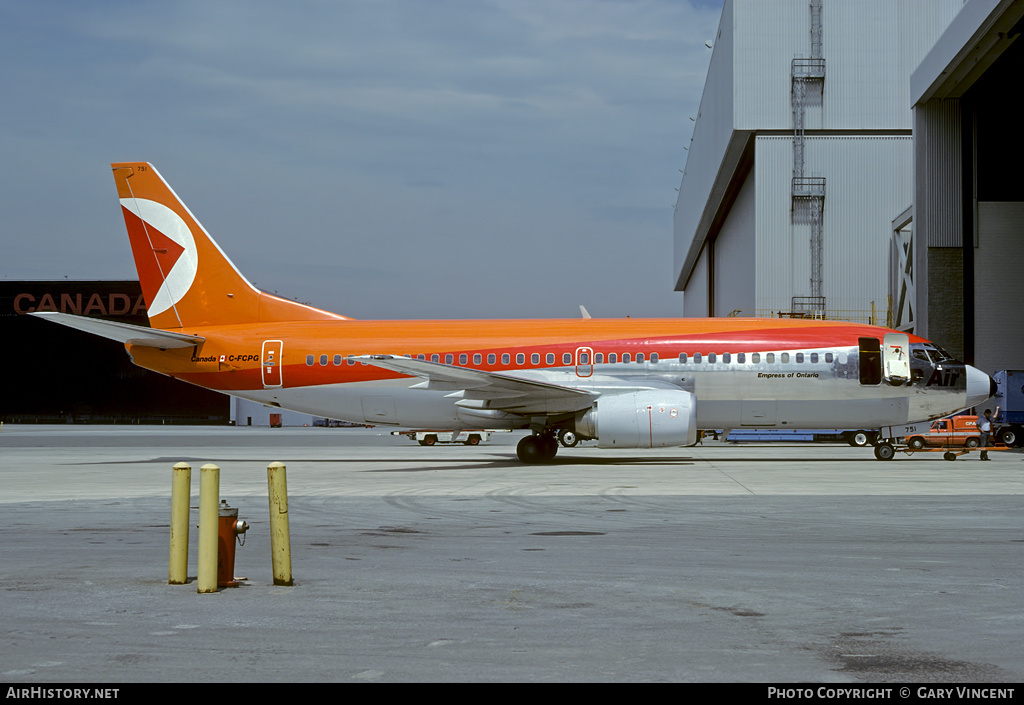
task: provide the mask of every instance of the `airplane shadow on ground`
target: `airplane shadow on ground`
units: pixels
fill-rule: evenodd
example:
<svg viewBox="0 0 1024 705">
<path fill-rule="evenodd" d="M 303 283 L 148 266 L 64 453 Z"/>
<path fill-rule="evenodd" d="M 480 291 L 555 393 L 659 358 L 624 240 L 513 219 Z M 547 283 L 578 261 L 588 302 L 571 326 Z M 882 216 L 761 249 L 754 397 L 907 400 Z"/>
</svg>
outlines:
<svg viewBox="0 0 1024 705">
<path fill-rule="evenodd" d="M 356 465 L 367 466 L 367 472 L 382 473 L 402 473 L 431 472 L 444 470 L 505 469 L 529 469 L 569 467 L 648 466 L 694 466 L 705 461 L 718 466 L 724 464 L 747 464 L 757 466 L 802 463 L 854 462 L 860 460 L 878 463 L 871 455 L 855 459 L 824 456 L 769 457 L 751 456 L 698 459 L 692 456 L 669 457 L 659 456 L 616 456 L 596 457 L 561 455 L 546 463 L 524 465 L 513 452 L 493 453 L 490 459 L 454 460 L 450 457 L 437 457 L 403 458 L 397 461 L 394 457 L 326 458 L 227 458 L 215 459 L 186 456 L 147 458 L 105 462 L 95 464 L 165 464 L 170 467 L 179 462 L 189 463 L 197 471 L 203 464 L 258 463 L 282 462 L 286 465 Z M 396 464 L 401 467 L 374 468 L 373 466 Z"/>
</svg>

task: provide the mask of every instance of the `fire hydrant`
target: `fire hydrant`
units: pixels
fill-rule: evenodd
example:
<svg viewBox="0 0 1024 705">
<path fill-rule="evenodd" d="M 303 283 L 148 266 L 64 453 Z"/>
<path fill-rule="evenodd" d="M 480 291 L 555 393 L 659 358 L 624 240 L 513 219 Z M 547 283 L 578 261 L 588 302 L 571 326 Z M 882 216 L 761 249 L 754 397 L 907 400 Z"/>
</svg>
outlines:
<svg viewBox="0 0 1024 705">
<path fill-rule="evenodd" d="M 238 520 L 238 509 L 229 507 L 226 500 L 221 500 L 219 509 L 218 532 L 217 573 L 218 587 L 236 587 L 240 584 L 234 576 L 235 552 L 235 542 L 237 537 L 239 545 L 244 545 L 244 534 L 249 528 L 246 522 Z"/>
</svg>

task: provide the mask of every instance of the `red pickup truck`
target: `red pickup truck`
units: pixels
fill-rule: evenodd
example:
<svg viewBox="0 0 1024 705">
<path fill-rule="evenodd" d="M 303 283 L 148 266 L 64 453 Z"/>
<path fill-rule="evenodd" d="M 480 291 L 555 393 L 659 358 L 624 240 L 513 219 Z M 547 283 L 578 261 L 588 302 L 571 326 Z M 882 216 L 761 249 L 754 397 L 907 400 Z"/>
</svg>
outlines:
<svg viewBox="0 0 1024 705">
<path fill-rule="evenodd" d="M 928 433 L 904 437 L 905 441 L 910 449 L 921 449 L 927 446 L 934 447 L 963 447 L 974 448 L 980 445 L 980 432 L 977 428 L 977 415 L 961 415 L 945 419 L 941 419 L 933 423 Z"/>
</svg>

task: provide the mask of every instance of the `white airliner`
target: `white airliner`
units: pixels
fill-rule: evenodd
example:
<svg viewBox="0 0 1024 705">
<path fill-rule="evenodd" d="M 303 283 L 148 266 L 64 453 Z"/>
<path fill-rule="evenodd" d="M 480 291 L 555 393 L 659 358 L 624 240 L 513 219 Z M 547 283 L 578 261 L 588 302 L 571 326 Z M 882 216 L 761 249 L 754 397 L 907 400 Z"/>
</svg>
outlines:
<svg viewBox="0 0 1024 705">
<path fill-rule="evenodd" d="M 787 319 L 579 319 L 358 321 L 264 293 L 248 282 L 151 165 L 142 162 L 111 165 L 152 327 L 147 328 L 54 312 L 34 314 L 123 343 L 135 364 L 197 385 L 266 404 L 340 420 L 419 429 L 530 429 L 516 449 L 523 462 L 545 462 L 556 456 L 555 430 L 568 429 L 604 448 L 643 448 L 692 445 L 699 429 L 779 428 L 882 429 L 875 457 L 892 458 L 892 439 L 910 432 L 904 428 L 980 404 L 994 393 L 995 384 L 985 373 L 955 360 L 927 340 L 892 330 L 853 323 Z"/>
</svg>

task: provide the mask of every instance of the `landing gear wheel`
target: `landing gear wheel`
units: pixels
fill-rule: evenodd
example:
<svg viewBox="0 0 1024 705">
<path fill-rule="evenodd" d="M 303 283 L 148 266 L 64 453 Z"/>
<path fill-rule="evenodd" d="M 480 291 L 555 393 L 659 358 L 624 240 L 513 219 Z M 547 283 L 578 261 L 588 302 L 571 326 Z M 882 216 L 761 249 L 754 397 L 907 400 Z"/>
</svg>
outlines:
<svg viewBox="0 0 1024 705">
<path fill-rule="evenodd" d="M 542 462 L 549 462 L 554 458 L 558 450 L 558 440 L 551 434 L 540 436 L 540 440 L 543 459 Z"/>
<path fill-rule="evenodd" d="M 880 442 L 874 449 L 874 454 L 877 460 L 891 460 L 895 454 L 895 449 L 889 442 Z"/>
<path fill-rule="evenodd" d="M 530 435 L 521 439 L 517 446 L 517 456 L 523 462 L 529 464 L 545 463 L 553 459 L 557 453 L 558 443 L 553 435 Z"/>
<path fill-rule="evenodd" d="M 561 430 L 558 435 L 558 441 L 565 447 L 573 447 L 577 445 L 579 441 L 579 439 L 575 432 L 570 430 Z"/>
</svg>

